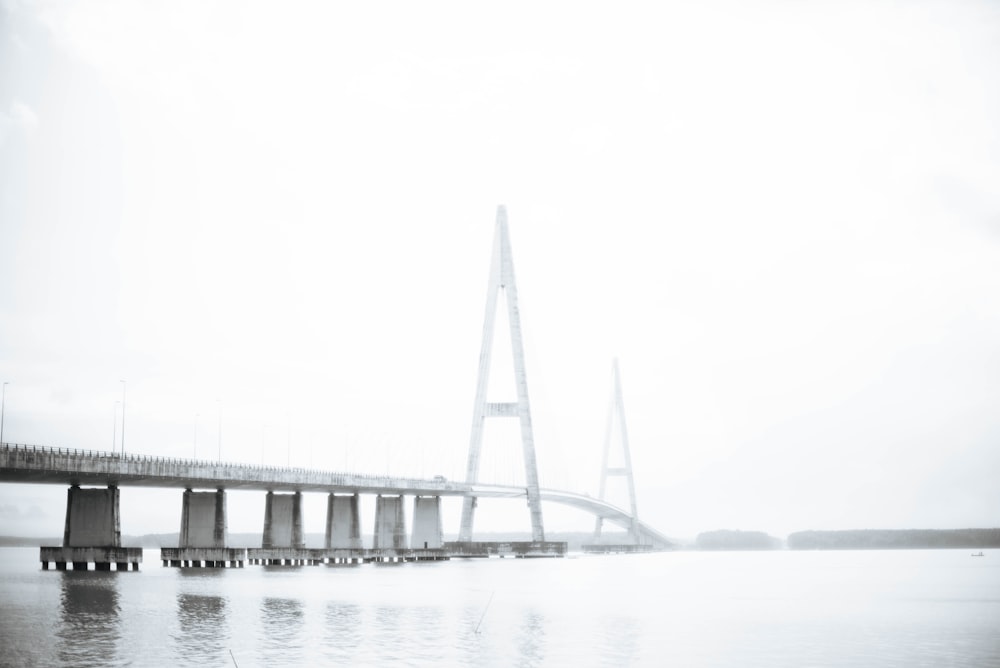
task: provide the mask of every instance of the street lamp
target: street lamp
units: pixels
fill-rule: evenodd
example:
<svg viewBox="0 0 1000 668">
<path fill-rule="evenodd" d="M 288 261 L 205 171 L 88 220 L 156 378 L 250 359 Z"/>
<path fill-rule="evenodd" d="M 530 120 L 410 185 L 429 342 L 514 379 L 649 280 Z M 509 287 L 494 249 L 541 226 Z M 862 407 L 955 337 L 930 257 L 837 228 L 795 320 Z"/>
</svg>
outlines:
<svg viewBox="0 0 1000 668">
<path fill-rule="evenodd" d="M 3 437 L 3 421 L 5 409 L 5 398 L 6 386 L 9 384 L 6 381 L 2 383 L 2 400 L 0 400 L 0 445 L 4 444 Z"/>
<path fill-rule="evenodd" d="M 221 462 L 222 431 L 222 402 L 221 398 L 218 398 L 217 401 L 219 405 L 218 435 L 218 461 Z"/>
<path fill-rule="evenodd" d="M 196 413 L 195 419 L 194 438 L 194 444 L 193 459 L 197 459 L 197 451 L 198 429 L 198 424 L 200 413 Z"/>
<path fill-rule="evenodd" d="M 121 452 L 121 456 L 124 457 L 125 451 L 124 447 L 125 445 L 125 424 L 126 390 L 127 384 L 125 380 L 120 380 L 123 386 L 122 411 L 122 431 Z"/>
<path fill-rule="evenodd" d="M 112 454 L 114 454 L 116 449 L 117 428 L 118 412 L 118 407 L 121 402 L 116 399 L 114 407 L 113 429 L 112 450 Z"/>
</svg>

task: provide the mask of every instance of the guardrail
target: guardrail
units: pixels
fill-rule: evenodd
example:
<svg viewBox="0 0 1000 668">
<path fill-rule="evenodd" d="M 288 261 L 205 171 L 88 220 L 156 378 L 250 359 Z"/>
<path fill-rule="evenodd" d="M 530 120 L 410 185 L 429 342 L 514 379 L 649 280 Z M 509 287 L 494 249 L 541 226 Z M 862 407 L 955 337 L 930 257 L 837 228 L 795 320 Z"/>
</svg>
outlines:
<svg viewBox="0 0 1000 668">
<path fill-rule="evenodd" d="M 339 476 L 365 480 L 390 486 L 394 482 L 404 481 L 410 483 L 437 483 L 448 482 L 433 479 L 399 478 L 361 473 L 352 473 L 329 471 L 320 469 L 299 467 L 281 467 L 257 465 L 243 463 L 163 457 L 128 453 L 124 455 L 113 452 L 54 447 L 37 445 L 4 443 L 0 445 L 0 451 L 19 452 L 56 455 L 92 459 L 108 460 L 146 464 L 184 465 L 189 466 L 214 466 L 258 472 L 308 474 Z"/>
<path fill-rule="evenodd" d="M 429 479 L 331 471 L 313 468 L 264 466 L 253 464 L 129 454 L 123 455 L 106 451 L 54 447 L 37 445 L 4 443 L 0 447 L 0 456 L 16 456 L 22 453 L 49 456 L 67 457 L 74 465 L 93 463 L 145 466 L 192 466 L 201 468 L 200 479 L 221 477 L 225 478 L 244 477 L 258 480 L 268 477 L 277 479 L 283 476 L 309 476 L 315 479 L 336 480 L 333 484 L 357 487 L 394 489 L 399 488 L 411 488 L 456 495 L 473 494 L 489 497 L 521 496 L 525 494 L 525 487 L 463 482 L 437 478 Z M 134 470 L 121 472 L 126 475 L 142 473 Z"/>
</svg>

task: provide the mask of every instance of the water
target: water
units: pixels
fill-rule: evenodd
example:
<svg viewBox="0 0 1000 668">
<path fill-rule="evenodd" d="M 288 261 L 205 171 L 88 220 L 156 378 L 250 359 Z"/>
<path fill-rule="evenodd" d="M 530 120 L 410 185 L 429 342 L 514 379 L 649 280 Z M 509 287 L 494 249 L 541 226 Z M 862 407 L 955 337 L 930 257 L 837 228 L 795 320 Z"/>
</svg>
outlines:
<svg viewBox="0 0 1000 668">
<path fill-rule="evenodd" d="M 160 567 L 157 550 L 146 550 L 143 572 L 41 572 L 36 548 L 2 548 L 0 558 L 0 664 L 16 666 L 164 665 L 213 666 L 337 665 L 602 666 L 1000 666 L 1000 549 L 972 559 L 970 550 L 917 551 L 716 553 L 682 552 L 639 555 L 587 556 L 557 560 L 464 560 L 376 566 L 184 570 Z"/>
</svg>

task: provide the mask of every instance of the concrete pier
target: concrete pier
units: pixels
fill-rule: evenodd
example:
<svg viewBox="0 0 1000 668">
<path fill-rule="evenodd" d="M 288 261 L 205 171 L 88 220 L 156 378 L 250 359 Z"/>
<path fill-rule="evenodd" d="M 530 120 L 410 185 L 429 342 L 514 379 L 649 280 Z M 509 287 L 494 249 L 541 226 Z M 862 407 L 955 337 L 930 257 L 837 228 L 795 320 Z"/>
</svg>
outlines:
<svg viewBox="0 0 1000 668">
<path fill-rule="evenodd" d="M 347 549 L 360 550 L 362 546 L 360 523 L 359 495 L 337 495 L 330 493 L 328 497 L 325 541 L 324 545 L 326 549 Z"/>
<path fill-rule="evenodd" d="M 66 514 L 63 545 L 67 547 L 120 546 L 121 542 L 120 537 L 119 489 L 113 486 L 103 489 L 83 489 L 77 486 L 73 486 L 68 489 Z"/>
<path fill-rule="evenodd" d="M 221 548 L 225 547 L 227 536 L 226 500 L 224 489 L 213 492 L 197 492 L 187 489 L 183 495 L 181 524 L 179 538 L 179 547 L 184 548 L 190 547 Z"/>
<path fill-rule="evenodd" d="M 435 561 L 447 561 L 451 556 L 443 549 L 343 549 L 309 548 L 305 549 L 285 548 L 252 548 L 247 550 L 247 560 L 250 565 L 283 566 L 335 565 L 382 564 Z"/>
<path fill-rule="evenodd" d="M 68 489 L 63 545 L 59 547 L 42 547 L 39 552 L 43 570 L 48 570 L 50 563 L 54 563 L 57 570 L 66 570 L 68 564 L 72 564 L 73 570 L 87 570 L 92 562 L 95 570 L 110 570 L 113 563 L 117 570 L 137 570 L 142 558 L 142 548 L 123 548 L 121 544 L 119 502 L 120 494 L 116 485 L 105 488 L 84 488 L 74 485 Z"/>
<path fill-rule="evenodd" d="M 248 548 L 247 553 L 248 563 L 252 565 L 279 566 L 292 566 L 315 565 L 322 563 L 322 549 L 310 549 L 302 547 L 272 547 L 268 548 Z"/>
<path fill-rule="evenodd" d="M 262 548 L 305 548 L 302 525 L 302 493 L 286 494 L 276 494 L 268 491 L 266 498 L 262 543 Z"/>
<path fill-rule="evenodd" d="M 169 548 L 161 549 L 161 559 L 165 565 L 184 567 L 242 567 L 246 559 L 245 550 L 227 548 L 228 535 L 225 491 L 221 489 L 214 492 L 195 492 L 187 488 L 183 495 L 181 524 L 178 549 Z M 169 556 L 163 556 L 166 550 Z"/>
<path fill-rule="evenodd" d="M 536 558 L 545 557 L 564 557 L 567 549 L 567 542 L 541 541 L 482 542 L 468 541 L 461 541 L 457 542 L 445 542 L 444 547 L 445 551 L 453 557 L 478 557 L 482 558 L 493 557 Z"/>
<path fill-rule="evenodd" d="M 162 566 L 181 567 L 215 567 L 219 568 L 228 567 L 243 567 L 247 560 L 247 550 L 242 548 L 218 548 L 214 547 L 206 548 L 186 547 L 188 548 L 160 548 Z"/>
<path fill-rule="evenodd" d="M 646 544 L 585 544 L 581 546 L 581 551 L 588 554 L 620 554 L 643 553 L 657 551 L 652 545 Z"/>
<path fill-rule="evenodd" d="M 414 497 L 412 531 L 410 544 L 415 549 L 437 549 L 443 547 L 443 535 L 440 497 L 418 497 Z"/>
<path fill-rule="evenodd" d="M 385 549 L 407 550 L 407 541 L 405 521 L 404 496 L 385 496 L 379 495 L 376 500 L 376 512 L 373 542 L 373 549 Z"/>
<path fill-rule="evenodd" d="M 72 566 L 72 570 L 89 570 L 89 565 L 94 563 L 94 570 L 103 571 L 110 571 L 113 564 L 116 571 L 138 571 L 143 552 L 142 548 L 108 547 L 40 547 L 40 559 L 43 570 L 49 570 L 50 564 L 54 564 L 55 570 L 67 570 L 68 565 Z"/>
<path fill-rule="evenodd" d="M 250 548 L 246 556 L 251 564 L 274 565 L 312 565 L 318 562 L 311 550 L 306 550 L 302 525 L 302 493 L 278 494 L 269 491 L 266 497 L 264 523 L 261 548 Z"/>
<path fill-rule="evenodd" d="M 410 562 L 435 561 L 446 561 L 450 559 L 450 555 L 443 549 L 373 549 L 363 551 L 363 563 L 388 564 L 398 564 Z"/>
</svg>

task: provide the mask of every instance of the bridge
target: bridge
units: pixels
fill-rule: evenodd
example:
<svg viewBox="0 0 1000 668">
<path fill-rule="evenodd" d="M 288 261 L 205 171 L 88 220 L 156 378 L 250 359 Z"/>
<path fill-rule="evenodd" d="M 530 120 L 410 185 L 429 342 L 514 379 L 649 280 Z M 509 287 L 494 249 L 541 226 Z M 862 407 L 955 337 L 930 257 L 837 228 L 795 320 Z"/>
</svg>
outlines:
<svg viewBox="0 0 1000 668">
<path fill-rule="evenodd" d="M 251 552 L 250 560 L 268 561 L 267 552 L 292 556 L 278 558 L 289 560 L 316 561 L 316 551 L 304 549 L 301 511 L 295 513 L 296 495 L 308 492 L 329 494 L 325 551 L 343 557 L 352 551 L 371 560 L 377 552 L 394 558 L 409 551 L 428 558 L 485 549 L 453 542 L 446 550 L 440 525 L 439 497 L 490 498 L 527 498 L 526 487 L 361 474 L 288 467 L 273 467 L 60 448 L 5 443 L 0 445 L 0 482 L 67 485 L 71 491 L 67 509 L 66 544 L 61 548 L 42 548 L 55 558 L 64 551 L 68 556 L 62 563 L 82 563 L 79 554 L 93 555 L 96 548 L 115 548 L 106 562 L 92 559 L 93 563 L 141 563 L 141 557 L 118 545 L 73 545 L 80 540 L 72 535 L 74 521 L 87 526 L 79 528 L 80 538 L 91 537 L 97 527 L 108 527 L 100 541 L 113 543 L 120 530 L 118 517 L 119 487 L 178 488 L 191 495 L 198 488 L 210 503 L 193 504 L 189 495 L 183 501 L 181 535 L 198 544 L 183 545 L 195 556 L 230 556 L 239 551 L 225 546 L 225 530 L 215 536 L 215 524 L 225 525 L 225 490 L 262 491 L 270 495 L 266 509 L 264 544 L 258 554 Z M 628 512 L 600 499 L 567 491 L 540 489 L 540 499 L 576 508 L 629 529 L 634 519 Z M 372 494 L 392 501 L 376 505 L 374 548 L 368 552 L 361 548 L 357 498 L 358 494 Z M 639 524 L 643 544 L 661 548 L 671 544 L 664 535 L 644 523 Z M 402 496 L 414 496 L 413 529 L 410 545 L 426 547 L 406 547 L 405 515 L 402 511 Z M 543 541 L 523 546 L 525 555 L 559 553 L 558 549 Z M 212 524 L 212 540 L 195 540 L 199 525 Z M 243 559 L 197 559 L 202 562 L 239 562 Z M 285 499 L 283 515 L 275 508 Z M 65 548 L 76 548 L 77 558 L 73 557 Z M 113 499 L 104 502 L 110 489 Z"/>
<path fill-rule="evenodd" d="M 393 477 L 286 467 L 273 467 L 0 443 L 0 482 L 68 485 L 64 539 L 61 547 L 43 547 L 40 556 L 44 569 L 51 563 L 64 570 L 70 562 L 76 570 L 93 562 L 98 569 L 137 569 L 142 559 L 142 549 L 122 547 L 119 510 L 122 487 L 182 488 L 179 547 L 160 550 L 164 565 L 241 566 L 245 563 L 307 563 L 378 560 L 437 559 L 453 556 L 486 556 L 496 553 L 518 556 L 551 556 L 565 553 L 566 544 L 545 541 L 541 501 L 563 504 L 595 515 L 597 539 L 605 519 L 628 529 L 633 548 L 663 548 L 671 545 L 665 536 L 638 519 L 617 365 L 614 369 L 614 396 L 605 443 L 600 498 L 539 487 L 519 313 L 506 213 L 501 205 L 497 213 L 478 378 L 465 481 Z M 484 423 L 491 418 L 519 420 L 525 477 L 525 486 L 478 483 Z M 533 540 L 501 546 L 473 542 L 473 522 L 478 498 L 524 498 L 529 510 Z M 262 547 L 243 551 L 228 546 L 226 490 L 246 490 L 266 492 Z M 496 309 L 501 295 L 506 299 L 517 401 L 504 403 L 489 402 L 487 396 Z M 324 549 L 306 550 L 302 521 L 302 493 L 328 494 Z M 458 541 L 447 543 L 442 538 L 441 497 L 462 497 L 462 515 Z M 376 495 L 373 547 L 369 550 L 361 546 L 359 496 Z M 626 476 L 632 510 L 623 510 L 603 500 L 607 475 Z M 608 466 L 612 421 L 618 416 L 626 465 L 617 469 Z M 412 531 L 407 531 L 404 499 L 412 496 Z"/>
<path fill-rule="evenodd" d="M 526 498 L 526 487 L 450 481 L 439 478 L 431 479 L 405 478 L 288 467 L 272 467 L 126 454 L 5 443 L 0 445 L 0 482 L 63 484 L 72 486 L 250 490 L 272 492 L 432 496 L 452 496 L 478 498 Z M 573 492 L 542 488 L 542 500 L 582 510 L 628 529 L 633 517 L 625 510 L 605 501 Z M 647 524 L 640 522 L 642 542 L 662 547 L 671 544 L 667 537 Z"/>
</svg>

